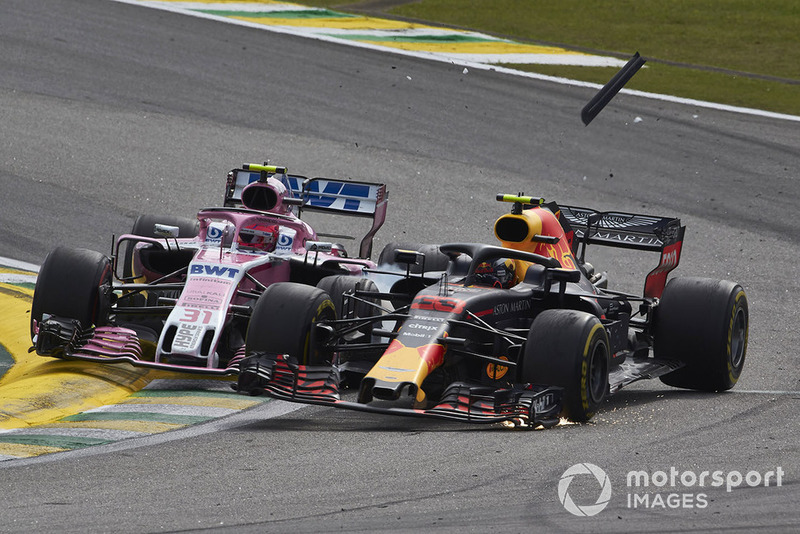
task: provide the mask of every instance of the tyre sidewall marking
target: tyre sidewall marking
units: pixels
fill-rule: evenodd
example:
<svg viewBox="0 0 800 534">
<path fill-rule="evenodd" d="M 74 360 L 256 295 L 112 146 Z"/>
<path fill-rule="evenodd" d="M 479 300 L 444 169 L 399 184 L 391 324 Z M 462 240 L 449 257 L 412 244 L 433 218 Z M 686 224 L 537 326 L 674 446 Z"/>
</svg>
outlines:
<svg viewBox="0 0 800 534">
<path fill-rule="evenodd" d="M 729 380 L 732 385 L 736 383 L 741 372 L 741 368 L 737 370 L 733 367 L 732 339 L 737 311 L 743 308 L 741 303 L 746 294 L 741 289 L 734 298 L 730 319 L 728 325 L 727 332 L 726 355 L 727 355 L 726 362 Z M 744 344 L 743 350 L 746 350 L 748 333 L 747 322 L 745 323 Z M 745 361 L 743 356 L 742 363 Z"/>
<path fill-rule="evenodd" d="M 602 329 L 603 327 L 602 323 L 597 322 L 591 329 L 584 347 L 583 354 L 581 361 L 581 391 L 580 391 L 583 410 L 589 415 L 594 414 L 588 410 L 590 410 L 588 381 L 589 381 L 590 359 L 590 348 L 592 347 L 594 338 L 598 329 Z M 606 338 L 605 334 L 602 338 Z"/>
<path fill-rule="evenodd" d="M 92 308 L 92 319 L 96 326 L 101 326 L 101 319 L 103 324 L 107 322 L 107 316 L 111 309 L 101 309 L 101 305 L 105 308 L 103 300 L 107 295 L 104 290 L 104 286 L 106 287 L 110 285 L 111 275 L 111 266 L 110 262 L 107 262 L 104 267 L 99 279 L 99 283 Z"/>
<path fill-rule="evenodd" d="M 333 303 L 330 299 L 324 299 L 318 306 L 312 318 L 307 332 L 306 333 L 303 345 L 303 353 L 305 365 L 309 365 L 310 361 L 310 342 L 311 332 L 314 324 L 317 323 L 322 314 L 326 308 L 331 309 L 335 317 L 336 313 Z"/>
</svg>

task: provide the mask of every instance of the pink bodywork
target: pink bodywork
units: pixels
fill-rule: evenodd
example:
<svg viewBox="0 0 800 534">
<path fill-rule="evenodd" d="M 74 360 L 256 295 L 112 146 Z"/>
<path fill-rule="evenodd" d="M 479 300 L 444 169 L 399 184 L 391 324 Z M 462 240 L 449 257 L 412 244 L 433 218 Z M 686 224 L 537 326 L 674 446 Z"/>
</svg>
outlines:
<svg viewBox="0 0 800 534">
<path fill-rule="evenodd" d="M 188 268 L 180 295 L 165 323 L 158 340 L 147 340 L 134 328 L 115 326 L 95 328 L 93 336 L 70 357 L 107 363 L 128 362 L 138 366 L 220 375 L 235 374 L 238 370 L 238 362 L 244 355 L 244 345 L 225 368 L 221 368 L 215 351 L 221 335 L 236 306 L 246 306 L 254 294 L 273 283 L 288 281 L 290 276 L 290 261 L 302 261 L 310 265 L 320 265 L 328 261 L 342 260 L 339 251 L 316 241 L 317 235 L 308 224 L 292 214 L 274 214 L 234 208 L 209 208 L 198 212 L 199 234 L 194 238 L 150 238 L 127 234 L 118 237 L 115 257 L 120 257 L 120 245 L 124 243 L 138 248 L 155 245 L 164 248 L 195 249 L 194 256 Z M 256 250 L 239 244 L 240 229 L 253 225 L 278 225 L 279 231 L 274 251 Z M 340 265 L 355 275 L 376 265 L 369 260 L 350 259 Z M 133 256 L 133 271 L 141 274 L 145 282 L 153 282 L 164 275 L 145 270 L 136 252 Z M 184 365 L 166 362 L 170 356 L 192 359 L 205 365 Z M 124 289 L 125 283 L 115 289 Z"/>
</svg>

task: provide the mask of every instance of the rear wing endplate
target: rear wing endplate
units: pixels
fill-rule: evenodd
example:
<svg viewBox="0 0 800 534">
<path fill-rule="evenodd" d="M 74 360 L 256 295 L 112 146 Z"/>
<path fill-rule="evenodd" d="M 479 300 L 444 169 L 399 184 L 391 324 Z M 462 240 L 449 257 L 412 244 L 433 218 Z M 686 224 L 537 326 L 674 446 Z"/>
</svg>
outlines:
<svg viewBox="0 0 800 534">
<path fill-rule="evenodd" d="M 661 255 L 659 265 L 646 276 L 644 297 L 660 297 L 665 286 L 668 273 L 678 266 L 685 229 L 680 223 L 681 219 L 619 212 L 601 212 L 587 208 L 568 206 L 559 206 L 562 215 L 574 232 L 574 238 L 572 244 L 573 253 L 577 254 L 578 244 L 594 244 L 639 250 L 658 251 Z"/>
<path fill-rule="evenodd" d="M 388 195 L 385 184 L 325 178 L 309 178 L 300 175 L 288 174 L 286 169 L 281 167 L 268 167 L 257 165 L 245 165 L 246 168 L 232 170 L 226 190 L 225 207 L 240 207 L 242 191 L 246 185 L 259 180 L 263 169 L 276 170 L 269 175 L 287 186 L 287 197 L 301 200 L 298 211 L 309 210 L 372 218 L 373 224 L 360 243 L 359 257 L 368 258 L 371 253 L 374 235 L 385 221 Z"/>
</svg>

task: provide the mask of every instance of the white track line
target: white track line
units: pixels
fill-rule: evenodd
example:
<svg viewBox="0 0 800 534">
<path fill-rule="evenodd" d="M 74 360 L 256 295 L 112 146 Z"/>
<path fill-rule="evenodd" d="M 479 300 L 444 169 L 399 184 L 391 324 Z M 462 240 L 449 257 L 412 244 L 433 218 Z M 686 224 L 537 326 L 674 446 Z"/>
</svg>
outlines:
<svg viewBox="0 0 800 534">
<path fill-rule="evenodd" d="M 479 70 L 486 70 L 572 86 L 600 89 L 603 85 L 534 73 L 525 72 L 503 67 L 448 57 L 440 54 L 388 48 L 357 41 L 346 41 L 328 36 L 314 33 L 306 33 L 295 27 L 277 27 L 203 13 L 175 7 L 158 2 L 151 2 L 135 0 L 111 0 L 116 2 L 168 11 L 196 17 L 278 33 L 305 37 L 313 39 L 400 55 L 453 64 Z M 620 93 L 656 100 L 747 115 L 800 122 L 800 116 L 772 112 L 672 96 L 633 90 L 621 89 Z"/>
<path fill-rule="evenodd" d="M 40 266 L 33 264 L 12 259 L 3 257 L 0 257 L 0 267 L 5 267 L 38 273 L 40 268 Z"/>
<path fill-rule="evenodd" d="M 766 390 L 740 390 L 734 389 L 729 391 L 733 393 L 748 394 L 771 395 L 795 395 L 800 396 L 800 391 L 784 391 L 778 390 L 774 391 Z"/>
</svg>

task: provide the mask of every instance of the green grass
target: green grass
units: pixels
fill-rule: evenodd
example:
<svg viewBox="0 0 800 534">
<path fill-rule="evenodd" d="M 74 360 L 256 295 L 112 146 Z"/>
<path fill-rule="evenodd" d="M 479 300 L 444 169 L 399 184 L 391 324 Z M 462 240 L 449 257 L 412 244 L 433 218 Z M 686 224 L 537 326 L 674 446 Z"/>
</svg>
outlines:
<svg viewBox="0 0 800 534">
<path fill-rule="evenodd" d="M 648 92 L 665 94 L 730 105 L 800 115 L 800 85 L 795 85 L 754 79 L 740 76 L 648 63 L 646 68 L 639 71 L 625 87 Z M 530 65 L 509 65 L 510 67 L 549 75 L 604 84 L 617 72 L 617 68 L 595 68 L 570 66 Z"/>
<path fill-rule="evenodd" d="M 648 60 L 648 68 L 639 72 L 628 84 L 630 88 L 734 105 L 800 115 L 800 0 L 420 0 L 402 4 L 387 11 L 392 15 L 467 28 L 524 41 L 552 43 L 569 48 L 629 56 L 637 50 Z M 518 69 L 601 83 L 609 80 L 615 69 L 529 65 L 519 65 Z M 332 0 L 305 0 L 304 4 L 337 9 L 358 4 Z M 736 72 L 716 72 L 710 69 L 723 69 Z"/>
<path fill-rule="evenodd" d="M 640 49 L 644 56 L 699 65 L 709 65 L 800 80 L 800 3 L 795 0 L 463 0 L 425 0 L 404 5 L 392 10 L 395 14 L 475 28 L 525 39 L 546 41 L 628 54 Z"/>
</svg>

